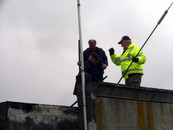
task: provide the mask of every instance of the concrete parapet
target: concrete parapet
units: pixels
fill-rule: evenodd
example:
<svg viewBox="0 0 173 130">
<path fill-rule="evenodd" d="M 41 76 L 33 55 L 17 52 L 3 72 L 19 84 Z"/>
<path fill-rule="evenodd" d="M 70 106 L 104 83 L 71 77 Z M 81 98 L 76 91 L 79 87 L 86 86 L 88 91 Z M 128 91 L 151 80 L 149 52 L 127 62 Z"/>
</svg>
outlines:
<svg viewBox="0 0 173 130">
<path fill-rule="evenodd" d="M 87 116 L 88 126 L 89 130 L 169 130 L 173 129 L 173 91 L 160 89 L 148 88 L 142 87 L 138 88 L 126 87 L 123 85 L 108 83 L 100 82 L 94 83 L 86 83 L 85 88 L 86 88 Z M 82 111 L 83 106 L 82 103 L 82 93 L 81 88 L 82 90 L 81 84 L 77 84 L 77 93 L 79 106 L 80 118 L 81 122 L 83 120 Z"/>
<path fill-rule="evenodd" d="M 75 107 L 59 106 L 53 105 L 33 104 L 26 103 L 8 102 L 2 102 L 4 103 L 0 103 L 0 130 L 78 130 L 78 109 Z"/>
<path fill-rule="evenodd" d="M 173 91 L 169 90 L 158 89 L 141 87 L 139 88 L 126 87 L 123 85 L 101 82 L 90 82 L 85 84 L 86 92 L 86 102 L 87 114 L 88 130 L 173 130 Z M 51 105 L 35 104 L 24 103 L 10 102 L 6 102 L 0 103 L 0 130 L 79 130 L 83 130 L 83 115 L 82 90 L 81 84 L 76 84 L 76 92 L 78 100 L 78 107 L 72 107 Z"/>
</svg>

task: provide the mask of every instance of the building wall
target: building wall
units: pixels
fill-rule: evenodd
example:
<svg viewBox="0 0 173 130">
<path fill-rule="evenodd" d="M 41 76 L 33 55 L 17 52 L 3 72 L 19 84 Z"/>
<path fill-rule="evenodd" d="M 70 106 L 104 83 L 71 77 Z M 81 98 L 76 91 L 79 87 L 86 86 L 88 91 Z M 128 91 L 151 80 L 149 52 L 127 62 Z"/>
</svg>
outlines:
<svg viewBox="0 0 173 130">
<path fill-rule="evenodd" d="M 86 83 L 85 87 L 86 89 L 86 106 L 87 114 L 88 130 L 173 130 L 173 91 L 160 89 L 146 88 L 145 87 L 135 88 L 126 87 L 122 85 L 100 82 Z M 76 107 L 59 106 L 38 104 L 33 104 L 12 102 L 8 102 L 0 103 L 0 130 L 83 130 L 83 113 L 82 88 L 80 83 L 76 85 L 77 90 L 78 104 L 78 108 Z"/>
<path fill-rule="evenodd" d="M 0 130 L 77 130 L 78 128 L 78 111 L 76 107 L 57 106 L 53 105 L 32 104 L 23 103 L 9 102 L 5 102 L 0 104 Z"/>
<path fill-rule="evenodd" d="M 96 114 L 96 119 L 97 129 L 100 130 L 113 130 L 117 129 L 126 130 L 165 130 L 173 129 L 173 105 L 171 104 L 160 103 L 152 102 L 146 102 L 130 100 L 118 99 L 98 98 L 96 100 L 96 110 L 95 108 Z"/>
<path fill-rule="evenodd" d="M 87 114 L 88 126 L 89 130 L 169 130 L 173 129 L 173 91 L 158 89 L 140 87 L 142 88 L 131 88 L 120 85 L 108 83 L 103 83 L 86 83 L 86 91 L 87 99 L 86 97 L 87 107 Z M 82 112 L 82 104 L 81 85 L 78 85 L 77 90 L 79 104 L 79 108 Z M 81 113 L 80 119 L 83 118 Z"/>
</svg>

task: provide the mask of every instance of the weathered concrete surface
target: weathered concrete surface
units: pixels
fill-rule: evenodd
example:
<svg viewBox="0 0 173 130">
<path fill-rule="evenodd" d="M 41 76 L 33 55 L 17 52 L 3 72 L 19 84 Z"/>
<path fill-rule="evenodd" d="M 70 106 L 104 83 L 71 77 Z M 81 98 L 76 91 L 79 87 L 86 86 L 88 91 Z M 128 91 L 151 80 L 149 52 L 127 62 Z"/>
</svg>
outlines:
<svg viewBox="0 0 173 130">
<path fill-rule="evenodd" d="M 173 91 L 165 90 L 161 89 L 145 88 L 144 87 L 138 88 L 131 88 L 116 84 L 99 82 L 95 83 L 86 83 L 86 91 L 87 99 L 86 97 L 87 107 L 87 114 L 88 124 L 89 130 L 173 130 Z M 79 104 L 80 116 L 80 120 L 84 119 L 83 118 L 82 113 L 82 103 L 81 86 L 79 83 L 77 86 L 77 93 Z M 81 127 L 84 124 L 80 124 Z"/>
<path fill-rule="evenodd" d="M 75 107 L 58 106 L 52 105 L 31 104 L 24 103 L 8 102 L 7 102 L 3 102 L 5 103 L 0 103 L 0 130 L 77 130 L 78 128 L 78 109 Z"/>
</svg>

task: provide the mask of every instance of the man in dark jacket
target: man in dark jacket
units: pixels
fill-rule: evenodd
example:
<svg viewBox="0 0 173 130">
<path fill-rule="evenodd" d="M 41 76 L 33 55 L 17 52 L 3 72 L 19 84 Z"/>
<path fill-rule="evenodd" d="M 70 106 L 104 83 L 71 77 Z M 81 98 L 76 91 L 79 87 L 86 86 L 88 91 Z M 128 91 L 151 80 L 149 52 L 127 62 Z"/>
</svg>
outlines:
<svg viewBox="0 0 173 130">
<path fill-rule="evenodd" d="M 88 48 L 83 52 L 84 60 L 84 65 L 87 60 L 88 62 L 89 57 L 92 52 L 94 52 L 100 57 L 100 61 L 97 65 L 97 67 L 101 70 L 99 70 L 102 74 L 103 75 L 104 74 L 104 70 L 107 68 L 108 64 L 107 56 L 106 56 L 105 52 L 102 48 L 96 47 L 96 40 L 92 39 L 91 38 L 88 42 L 89 48 Z M 79 65 L 82 63 L 79 61 L 78 64 Z"/>
<path fill-rule="evenodd" d="M 86 73 L 91 75 L 92 81 L 102 81 L 103 79 L 103 74 L 101 70 L 98 65 L 99 64 L 101 60 L 99 56 L 94 52 L 93 52 L 89 55 L 89 59 L 85 62 L 84 66 L 85 72 Z"/>
<path fill-rule="evenodd" d="M 97 65 L 100 64 L 101 59 L 100 58 L 97 54 L 98 53 L 92 52 L 89 56 L 88 60 L 87 61 L 86 60 L 84 64 L 85 78 L 86 82 L 92 82 L 103 81 L 103 74 L 100 68 L 102 67 Z M 73 94 L 76 95 L 76 85 L 77 83 L 81 83 L 81 72 L 79 72 L 79 73 L 76 77 L 76 81 L 74 90 Z"/>
</svg>

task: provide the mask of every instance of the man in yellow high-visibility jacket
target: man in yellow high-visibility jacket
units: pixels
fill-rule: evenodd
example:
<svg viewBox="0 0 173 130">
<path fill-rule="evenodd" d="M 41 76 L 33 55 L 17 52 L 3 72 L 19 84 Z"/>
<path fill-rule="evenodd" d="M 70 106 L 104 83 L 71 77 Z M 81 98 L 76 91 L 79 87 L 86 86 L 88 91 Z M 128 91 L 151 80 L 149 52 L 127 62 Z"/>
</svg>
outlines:
<svg viewBox="0 0 173 130">
<path fill-rule="evenodd" d="M 118 44 L 121 44 L 124 50 L 122 54 L 119 56 L 118 56 L 114 53 L 114 49 L 112 48 L 109 49 L 109 51 L 112 62 L 118 66 L 121 65 L 122 76 L 123 74 L 125 79 L 125 81 L 126 86 L 128 86 L 140 87 L 141 79 L 143 74 L 144 74 L 143 69 L 143 65 L 146 61 L 146 58 L 142 51 L 142 49 L 140 52 L 140 48 L 133 43 L 132 43 L 130 38 L 127 36 L 123 36 L 121 40 Z M 131 66 L 130 67 L 127 72 L 126 71 L 129 66 L 131 62 L 133 62 Z M 140 53 L 137 55 L 138 51 Z M 125 71 L 126 73 L 124 76 Z"/>
</svg>

